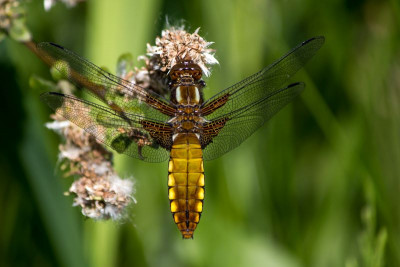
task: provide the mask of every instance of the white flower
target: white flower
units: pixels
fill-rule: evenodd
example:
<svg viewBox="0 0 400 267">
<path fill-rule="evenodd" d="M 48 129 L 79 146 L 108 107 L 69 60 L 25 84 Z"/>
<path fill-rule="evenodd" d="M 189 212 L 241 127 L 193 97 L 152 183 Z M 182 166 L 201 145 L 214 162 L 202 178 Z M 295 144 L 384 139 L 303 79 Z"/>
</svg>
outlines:
<svg viewBox="0 0 400 267">
<path fill-rule="evenodd" d="M 151 62 L 150 67 L 155 70 L 160 70 L 167 73 L 176 63 L 182 60 L 191 60 L 200 66 L 205 76 L 209 76 L 211 72 L 210 71 L 208 65 L 218 64 L 217 60 L 214 56 L 214 50 L 208 47 L 214 42 L 206 42 L 198 33 L 200 28 L 197 28 L 192 34 L 185 31 L 183 27 L 177 28 L 171 27 L 173 28 L 167 29 L 162 31 L 161 37 L 157 37 L 154 46 L 147 44 L 147 55 L 150 56 L 149 62 Z"/>
<path fill-rule="evenodd" d="M 44 0 L 44 7 L 46 11 L 48 11 L 54 6 L 57 1 L 62 2 L 69 8 L 73 7 L 79 2 L 85 1 L 83 0 Z"/>
</svg>

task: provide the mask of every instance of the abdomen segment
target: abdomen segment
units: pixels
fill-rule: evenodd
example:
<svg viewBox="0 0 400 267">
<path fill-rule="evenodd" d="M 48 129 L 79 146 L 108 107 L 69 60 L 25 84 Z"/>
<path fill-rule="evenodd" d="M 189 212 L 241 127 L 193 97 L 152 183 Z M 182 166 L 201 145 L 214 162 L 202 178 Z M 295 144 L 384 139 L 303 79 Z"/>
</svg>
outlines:
<svg viewBox="0 0 400 267">
<path fill-rule="evenodd" d="M 199 222 L 203 207 L 204 193 L 204 172 L 201 146 L 199 141 L 195 134 L 189 133 L 181 133 L 176 136 L 172 146 L 169 164 L 168 187 L 170 206 L 174 220 L 185 239 L 193 237 L 193 233 Z"/>
</svg>

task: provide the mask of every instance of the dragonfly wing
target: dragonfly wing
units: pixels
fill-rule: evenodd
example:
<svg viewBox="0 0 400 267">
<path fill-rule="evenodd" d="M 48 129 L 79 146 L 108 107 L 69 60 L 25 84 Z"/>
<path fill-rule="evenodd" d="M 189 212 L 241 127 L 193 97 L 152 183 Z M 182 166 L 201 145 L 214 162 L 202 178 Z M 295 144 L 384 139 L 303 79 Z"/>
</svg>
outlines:
<svg viewBox="0 0 400 267">
<path fill-rule="evenodd" d="M 72 122 L 94 136 L 97 140 L 118 152 L 149 162 L 159 162 L 167 160 L 169 156 L 169 149 L 172 144 L 172 128 L 169 124 L 133 114 L 117 112 L 113 109 L 93 103 L 68 95 L 52 92 L 41 94 L 41 99 L 45 102 L 58 114 Z"/>
<path fill-rule="evenodd" d="M 250 105 L 273 94 L 281 88 L 299 69 L 303 67 L 310 58 L 320 49 L 324 42 L 324 37 L 314 37 L 300 44 L 284 56 L 274 63 L 251 76 L 213 96 L 202 105 L 203 116 L 208 120 L 212 120 L 223 115 Z"/>
<path fill-rule="evenodd" d="M 231 112 L 220 116 L 203 125 L 204 130 L 201 136 L 201 142 L 204 149 L 204 160 L 211 160 L 219 157 L 238 146 L 274 115 L 303 91 L 305 86 L 304 83 L 295 83 L 275 91 L 269 95 L 256 101 L 250 105 L 242 107 Z"/>
<path fill-rule="evenodd" d="M 48 64 L 56 69 L 79 88 L 85 88 L 87 92 L 99 99 L 114 110 L 138 114 L 158 120 L 165 121 L 174 115 L 175 108 L 173 104 L 161 96 L 149 90 L 147 90 L 128 81 L 118 77 L 104 70 L 74 53 L 58 45 L 51 43 L 38 43 L 36 51 L 40 58 Z"/>
</svg>

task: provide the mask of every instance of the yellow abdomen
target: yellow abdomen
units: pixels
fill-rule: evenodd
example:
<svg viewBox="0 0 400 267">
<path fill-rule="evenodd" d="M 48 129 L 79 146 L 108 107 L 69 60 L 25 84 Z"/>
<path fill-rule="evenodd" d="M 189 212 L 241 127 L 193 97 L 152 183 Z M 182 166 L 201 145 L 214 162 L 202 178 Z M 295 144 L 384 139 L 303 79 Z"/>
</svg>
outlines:
<svg viewBox="0 0 400 267">
<path fill-rule="evenodd" d="M 172 146 L 170 159 L 169 163 L 168 188 L 171 210 L 174 220 L 185 239 L 193 237 L 193 233 L 199 222 L 203 207 L 204 193 L 204 173 L 201 144 L 195 134 L 191 133 L 180 133 L 175 139 Z"/>
</svg>

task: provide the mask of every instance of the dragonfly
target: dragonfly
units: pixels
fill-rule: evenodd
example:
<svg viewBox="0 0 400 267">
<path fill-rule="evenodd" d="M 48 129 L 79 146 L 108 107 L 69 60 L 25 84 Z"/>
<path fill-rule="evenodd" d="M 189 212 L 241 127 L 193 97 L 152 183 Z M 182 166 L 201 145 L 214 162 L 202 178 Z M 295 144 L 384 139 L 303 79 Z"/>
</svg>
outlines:
<svg viewBox="0 0 400 267">
<path fill-rule="evenodd" d="M 258 72 L 223 90 L 205 101 L 203 93 L 205 83 L 202 79 L 202 71 L 199 65 L 188 59 L 179 60 L 169 71 L 169 98 L 163 96 L 110 73 L 63 47 L 52 43 L 38 43 L 37 54 L 47 63 L 62 72 L 71 82 L 102 101 L 106 105 L 101 105 L 66 94 L 55 92 L 46 92 L 41 95 L 41 99 L 46 103 L 58 114 L 90 133 L 100 142 L 117 152 L 148 162 L 160 162 L 168 160 L 168 196 L 173 219 L 184 239 L 191 239 L 202 215 L 205 190 L 204 161 L 215 159 L 237 147 L 275 114 L 290 102 L 304 90 L 305 84 L 301 82 L 288 83 L 289 79 L 311 59 L 324 43 L 324 36 L 318 36 L 302 42 L 281 58 Z"/>
</svg>

